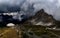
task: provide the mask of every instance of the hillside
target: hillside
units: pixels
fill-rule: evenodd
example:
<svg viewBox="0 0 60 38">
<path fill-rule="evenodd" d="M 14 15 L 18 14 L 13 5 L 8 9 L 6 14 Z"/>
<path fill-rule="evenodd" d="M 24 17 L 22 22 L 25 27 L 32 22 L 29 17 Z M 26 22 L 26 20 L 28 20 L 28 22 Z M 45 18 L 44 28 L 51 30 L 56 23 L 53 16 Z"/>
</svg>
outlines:
<svg viewBox="0 0 60 38">
<path fill-rule="evenodd" d="M 0 38 L 60 38 L 60 26 L 59 28 L 60 24 L 60 21 L 55 20 L 52 15 L 49 15 L 42 9 L 37 12 L 36 13 L 36 14 L 28 19 L 22 23 L 15 25 L 13 29 L 10 27 L 9 28 L 7 27 L 0 28 Z M 16 27 L 16 28 L 15 29 L 15 27 Z"/>
<path fill-rule="evenodd" d="M 24 33 L 24 36 L 25 38 L 60 38 L 60 27 L 59 26 L 60 25 L 60 22 L 54 19 L 52 15 L 49 15 L 42 9 L 39 11 L 34 16 L 31 17 L 29 19 L 22 24 L 21 28 L 23 30 Z M 25 36 L 25 35 L 27 35 Z M 59 27 L 59 28 L 58 27 Z"/>
</svg>

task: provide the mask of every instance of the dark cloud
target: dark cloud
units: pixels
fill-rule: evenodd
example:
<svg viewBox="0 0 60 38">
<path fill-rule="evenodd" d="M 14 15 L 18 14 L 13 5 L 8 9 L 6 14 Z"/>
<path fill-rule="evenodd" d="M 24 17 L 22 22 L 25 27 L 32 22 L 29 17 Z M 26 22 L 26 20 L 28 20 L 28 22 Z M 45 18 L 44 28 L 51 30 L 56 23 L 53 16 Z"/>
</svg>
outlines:
<svg viewBox="0 0 60 38">
<path fill-rule="evenodd" d="M 14 8 L 15 6 L 18 6 L 20 8 L 20 11 L 22 11 L 27 14 L 26 15 L 30 16 L 31 15 L 35 14 L 35 12 L 43 8 L 48 14 L 51 14 L 56 20 L 60 20 L 60 0 L 0 0 L 0 10 L 3 10 L 3 11 L 9 11 L 10 7 L 9 6 L 13 7 L 14 10 L 15 8 Z M 9 8 L 8 9 L 6 9 L 7 7 L 4 6 L 3 8 L 1 5 L 4 4 L 4 5 L 8 5 Z M 16 9 L 17 9 L 17 8 Z"/>
</svg>

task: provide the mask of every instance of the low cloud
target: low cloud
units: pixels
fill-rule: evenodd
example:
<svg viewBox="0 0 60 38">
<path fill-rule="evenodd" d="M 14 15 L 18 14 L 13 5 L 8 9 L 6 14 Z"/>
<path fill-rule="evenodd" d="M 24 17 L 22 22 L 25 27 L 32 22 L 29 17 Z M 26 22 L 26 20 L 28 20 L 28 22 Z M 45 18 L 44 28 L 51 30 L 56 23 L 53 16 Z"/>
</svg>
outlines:
<svg viewBox="0 0 60 38">
<path fill-rule="evenodd" d="M 29 15 L 34 15 L 35 13 L 36 12 L 41 9 L 42 9 L 46 10 L 44 11 L 51 15 L 57 20 L 60 20 L 60 0 L 0 0 L 0 4 L 6 4 L 10 6 L 12 6 L 16 5 L 20 7 L 20 10 L 24 12 L 25 13 L 27 14 L 25 15 L 31 16 Z M 1 7 L 1 9 L 2 9 L 2 8 Z"/>
</svg>

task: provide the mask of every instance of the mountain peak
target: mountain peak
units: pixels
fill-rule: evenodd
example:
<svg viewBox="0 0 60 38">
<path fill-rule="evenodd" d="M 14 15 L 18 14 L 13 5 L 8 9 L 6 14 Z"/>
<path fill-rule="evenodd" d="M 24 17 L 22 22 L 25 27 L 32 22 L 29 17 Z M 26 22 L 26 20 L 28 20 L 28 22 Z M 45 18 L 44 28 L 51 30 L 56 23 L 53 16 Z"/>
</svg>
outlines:
<svg viewBox="0 0 60 38">
<path fill-rule="evenodd" d="M 42 9 L 40 10 L 35 14 L 44 13 L 44 9 Z"/>
<path fill-rule="evenodd" d="M 54 21 L 55 21 L 52 15 L 48 15 L 44 10 L 45 9 L 42 9 L 37 12 L 36 13 L 36 14 L 29 19 L 28 18 L 28 22 L 27 20 L 26 23 L 33 24 L 33 25 L 37 25 L 48 26 L 54 25 Z"/>
<path fill-rule="evenodd" d="M 39 10 L 38 12 L 36 12 L 35 16 L 40 17 L 44 16 L 48 16 L 48 14 L 43 10 L 45 9 L 43 9 Z"/>
</svg>

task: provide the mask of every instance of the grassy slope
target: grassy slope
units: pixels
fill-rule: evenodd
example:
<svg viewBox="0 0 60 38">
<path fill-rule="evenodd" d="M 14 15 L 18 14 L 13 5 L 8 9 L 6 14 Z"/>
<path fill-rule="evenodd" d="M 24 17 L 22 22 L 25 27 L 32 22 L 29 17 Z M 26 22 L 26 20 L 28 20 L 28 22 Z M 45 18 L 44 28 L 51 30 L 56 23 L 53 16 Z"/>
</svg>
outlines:
<svg viewBox="0 0 60 38">
<path fill-rule="evenodd" d="M 48 35 L 48 38 L 60 38 L 60 31 L 58 31 L 46 30 L 45 27 L 40 26 L 36 26 L 24 25 L 24 26 L 27 30 L 31 29 L 31 31 L 32 31 L 38 36 L 44 35 Z"/>
<path fill-rule="evenodd" d="M 18 36 L 16 30 L 9 28 L 0 28 L 0 38 L 18 38 Z"/>
<path fill-rule="evenodd" d="M 59 37 L 60 38 L 59 35 L 60 37 L 60 31 L 58 31 L 46 30 L 45 27 L 39 26 L 37 26 L 33 25 L 35 26 L 31 25 L 24 25 L 25 29 L 27 30 L 31 29 L 31 31 L 32 31 L 36 34 L 34 35 L 40 36 L 44 35 L 48 35 L 48 38 L 55 38 Z M 14 29 L 9 28 L 5 27 L 6 28 L 0 28 L 0 38 L 18 38 L 18 36 L 16 30 Z"/>
</svg>

